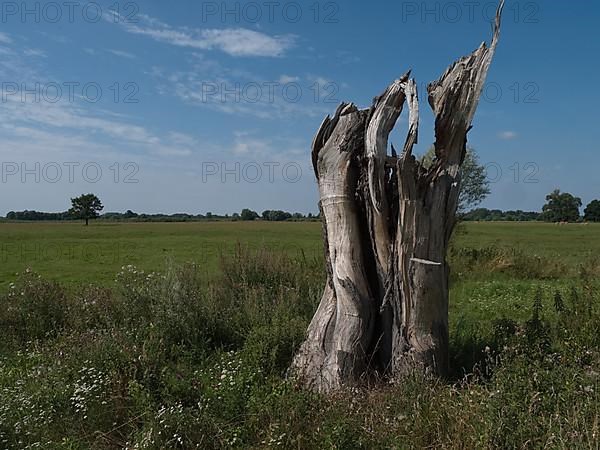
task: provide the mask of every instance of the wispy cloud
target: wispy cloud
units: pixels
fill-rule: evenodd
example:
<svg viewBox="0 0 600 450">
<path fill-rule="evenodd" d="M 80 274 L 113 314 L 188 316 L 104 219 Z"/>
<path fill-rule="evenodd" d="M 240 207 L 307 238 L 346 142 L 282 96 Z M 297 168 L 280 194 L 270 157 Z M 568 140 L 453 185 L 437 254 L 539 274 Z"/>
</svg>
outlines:
<svg viewBox="0 0 600 450">
<path fill-rule="evenodd" d="M 39 57 L 46 58 L 47 56 L 45 52 L 41 50 L 37 49 L 33 49 L 29 48 L 24 50 L 24 55 L 26 56 Z"/>
<path fill-rule="evenodd" d="M 508 140 L 513 140 L 517 138 L 518 136 L 518 134 L 514 131 L 502 131 L 504 132 L 500 132 L 498 136 L 501 138 L 499 139 Z"/>
<path fill-rule="evenodd" d="M 173 71 L 164 68 L 154 67 L 150 74 L 158 81 L 157 90 L 162 95 L 178 98 L 186 103 L 208 108 L 224 113 L 251 116 L 262 119 L 275 119 L 283 117 L 317 117 L 325 115 L 338 103 L 338 87 L 324 78 L 316 76 L 301 76 L 281 75 L 275 81 L 244 70 L 228 67 L 200 54 L 194 54 L 190 67 L 185 70 Z M 290 88 L 290 83 L 298 83 Z"/>
<path fill-rule="evenodd" d="M 270 141 L 264 139 L 251 136 L 249 132 L 236 132 L 232 150 L 232 153 L 237 156 L 260 157 L 265 157 L 272 153 L 271 149 L 272 145 Z"/>
<path fill-rule="evenodd" d="M 338 61 L 342 64 L 355 64 L 361 62 L 360 57 L 359 57 L 355 54 L 353 52 L 345 51 L 338 51 L 336 57 Z"/>
<path fill-rule="evenodd" d="M 144 169 L 146 175 L 151 168 L 162 170 L 168 167 L 179 170 L 190 165 L 190 158 L 197 158 L 203 153 L 212 149 L 212 144 L 198 141 L 194 137 L 180 133 L 166 133 L 160 136 L 153 134 L 146 128 L 127 121 L 123 118 L 111 119 L 109 113 L 102 117 L 92 117 L 89 112 L 77 110 L 60 113 L 56 111 L 48 116 L 39 114 L 32 117 L 30 104 L 24 108 L 20 105 L 13 105 L 0 113 L 0 128 L 3 138 L 0 148 L 0 158 L 4 161 L 13 161 L 44 164 L 50 161 L 62 163 L 67 161 L 85 163 L 92 161 L 102 164 L 131 161 Z M 72 124 L 65 123 L 69 117 Z M 60 110 L 67 105 L 61 105 Z"/>
<path fill-rule="evenodd" d="M 147 36 L 157 41 L 176 46 L 204 50 L 220 50 L 232 56 L 245 56 L 280 57 L 295 44 L 295 35 L 282 35 L 270 36 L 264 33 L 243 28 L 207 29 L 203 29 L 184 27 L 173 27 L 154 18 L 140 14 L 138 23 L 130 23 L 122 17 L 114 17 L 119 14 L 112 11 L 104 17 L 108 22 L 120 24 L 128 33 Z"/>
<path fill-rule="evenodd" d="M 53 33 L 49 33 L 44 31 L 39 31 L 39 29 L 36 33 L 41 35 L 45 37 L 43 38 L 49 39 L 60 44 L 66 44 L 70 42 L 72 41 L 66 37 L 61 35 L 57 35 Z"/>
<path fill-rule="evenodd" d="M 13 43 L 12 42 L 12 40 L 7 33 L 0 32 L 0 43 L 9 44 Z"/>
<path fill-rule="evenodd" d="M 208 49 L 217 48 L 233 56 L 268 56 L 275 57 L 282 56 L 284 52 L 292 46 L 294 39 L 292 36 L 276 36 L 272 37 L 256 31 L 240 28 L 234 29 L 221 29 L 204 30 L 201 32 L 202 38 L 199 45 L 204 46 Z"/>
<path fill-rule="evenodd" d="M 134 153 L 138 155 L 180 157 L 191 155 L 199 146 L 198 142 L 192 137 L 182 133 L 167 133 L 163 135 L 137 123 L 134 118 L 108 111 L 98 107 L 91 108 L 76 95 L 72 101 L 66 95 L 56 102 L 40 101 L 31 96 L 25 97 L 18 93 L 14 95 L 4 95 L 0 112 L 0 126 L 3 138 L 0 147 L 0 155 L 7 158 L 16 155 L 36 155 L 37 159 L 48 158 L 61 154 L 71 154 L 89 158 L 91 153 L 107 156 L 107 149 L 112 153 Z M 32 50 L 19 53 L 11 52 L 0 60 L 0 77 L 6 80 L 17 80 L 25 86 L 44 85 L 47 81 L 47 69 L 44 65 L 44 60 L 27 58 L 23 56 L 42 56 L 39 52 Z"/>
<path fill-rule="evenodd" d="M 130 59 L 134 59 L 137 57 L 133 54 L 125 51 L 112 49 L 107 49 L 108 52 L 116 56 L 117 56 Z"/>
<path fill-rule="evenodd" d="M 285 84 L 292 83 L 300 81 L 300 79 L 299 77 L 286 75 L 284 74 L 285 75 L 281 75 L 278 81 L 280 82 L 278 83 Z"/>
<path fill-rule="evenodd" d="M 256 131 L 235 131 L 233 134 L 233 140 L 230 153 L 239 161 L 250 160 L 274 161 L 281 164 L 289 162 L 306 163 L 306 156 L 308 153 L 309 143 L 294 139 L 274 136 L 267 138 L 261 135 L 257 135 Z"/>
</svg>

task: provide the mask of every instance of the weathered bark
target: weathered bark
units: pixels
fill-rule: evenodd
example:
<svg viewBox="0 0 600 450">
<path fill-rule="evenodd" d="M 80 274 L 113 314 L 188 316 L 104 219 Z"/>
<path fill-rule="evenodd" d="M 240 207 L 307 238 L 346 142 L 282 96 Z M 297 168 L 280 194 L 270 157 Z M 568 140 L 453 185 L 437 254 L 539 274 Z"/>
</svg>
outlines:
<svg viewBox="0 0 600 450">
<path fill-rule="evenodd" d="M 328 278 L 321 303 L 309 327 L 307 338 L 293 362 L 293 370 L 308 387 L 324 392 L 358 382 L 374 373 L 394 378 L 414 369 L 442 376 L 448 371 L 448 266 L 446 260 L 447 246 L 454 226 L 460 185 L 460 167 L 465 156 L 467 136 L 498 40 L 503 0 L 498 9 L 492 42 L 489 47 L 484 43 L 473 53 L 450 66 L 440 79 L 428 86 L 429 103 L 435 113 L 436 159 L 430 168 L 424 168 L 411 153 L 418 136 L 419 110 L 416 84 L 409 73 L 392 83 L 369 109 L 360 110 L 353 104 L 341 104 L 333 117 L 326 117 L 315 137 L 312 152 L 313 164 L 319 187 Z M 402 154 L 398 157 L 392 145 L 392 156 L 387 155 L 388 138 L 406 102 L 409 110 L 409 130 Z"/>
</svg>

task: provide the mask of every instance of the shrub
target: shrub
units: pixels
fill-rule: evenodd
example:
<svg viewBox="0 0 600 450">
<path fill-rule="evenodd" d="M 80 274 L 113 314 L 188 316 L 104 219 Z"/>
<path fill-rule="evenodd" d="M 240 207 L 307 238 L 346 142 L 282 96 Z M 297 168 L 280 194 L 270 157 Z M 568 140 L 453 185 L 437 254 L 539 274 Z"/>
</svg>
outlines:
<svg viewBox="0 0 600 450">
<path fill-rule="evenodd" d="M 472 248 L 461 248 L 451 247 L 449 253 L 449 259 L 453 274 L 460 276 L 478 274 L 502 273 L 518 279 L 554 279 L 562 277 L 568 272 L 566 266 L 558 260 L 528 254 L 518 249 L 504 249 L 496 247 Z"/>
<path fill-rule="evenodd" d="M 67 296 L 63 288 L 55 283 L 46 281 L 32 271 L 27 269 L 15 282 L 11 283 L 8 292 L 1 298 L 2 306 L 0 310 L 0 327 L 5 345 L 12 341 L 21 345 L 34 340 L 50 338 L 59 334 L 66 324 L 69 308 Z"/>
</svg>

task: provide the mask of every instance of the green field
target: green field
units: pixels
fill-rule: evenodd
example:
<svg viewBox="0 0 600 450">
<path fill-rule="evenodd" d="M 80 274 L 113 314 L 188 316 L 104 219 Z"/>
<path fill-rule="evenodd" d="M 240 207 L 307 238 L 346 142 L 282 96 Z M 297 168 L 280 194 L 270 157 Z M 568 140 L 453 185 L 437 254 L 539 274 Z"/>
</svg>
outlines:
<svg viewBox="0 0 600 450">
<path fill-rule="evenodd" d="M 197 262 L 208 276 L 216 272 L 220 255 L 232 253 L 237 245 L 255 249 L 263 247 L 292 256 L 320 258 L 322 254 L 321 223 L 216 222 L 212 223 L 133 223 L 95 224 L 85 227 L 78 223 L 0 223 L 0 289 L 4 288 L 19 273 L 29 268 L 51 279 L 63 282 L 109 284 L 123 265 L 133 265 L 147 271 L 162 271 L 168 263 Z M 455 238 L 456 246 L 475 248 L 495 247 L 519 249 L 527 254 L 559 259 L 570 266 L 600 253 L 600 225 L 574 225 L 561 226 L 538 223 L 468 223 L 461 226 Z"/>
<path fill-rule="evenodd" d="M 320 223 L 94 223 L 87 227 L 73 223 L 0 223 L 0 448 L 98 449 L 231 448 L 367 449 L 564 448 L 600 448 L 600 225 L 558 225 L 535 223 L 464 223 L 457 228 L 448 256 L 450 267 L 450 377 L 440 380 L 412 373 L 398 383 L 361 386 L 329 398 L 302 390 L 286 374 L 321 297 L 325 280 Z"/>
<path fill-rule="evenodd" d="M 211 223 L 93 223 L 87 228 L 78 223 L 0 223 L 0 288 L 5 286 L 16 274 L 29 268 L 49 278 L 62 282 L 107 284 L 112 282 L 116 273 L 125 265 L 132 265 L 148 271 L 163 271 L 168 264 L 174 263 L 197 262 L 208 276 L 215 273 L 221 255 L 232 253 L 237 245 L 255 249 L 264 247 L 291 255 L 300 255 L 304 252 L 307 257 L 318 257 L 322 254 L 321 227 L 318 223 L 274 223 L 215 222 Z"/>
</svg>

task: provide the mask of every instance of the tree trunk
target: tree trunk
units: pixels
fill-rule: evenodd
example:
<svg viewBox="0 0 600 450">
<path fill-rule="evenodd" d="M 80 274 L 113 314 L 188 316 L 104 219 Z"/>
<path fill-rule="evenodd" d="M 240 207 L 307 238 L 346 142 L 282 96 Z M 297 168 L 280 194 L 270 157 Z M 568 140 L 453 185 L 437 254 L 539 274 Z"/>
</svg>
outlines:
<svg viewBox="0 0 600 450">
<path fill-rule="evenodd" d="M 343 103 L 332 117 L 327 117 L 316 134 L 312 148 L 312 157 L 319 188 L 328 278 L 320 305 L 308 329 L 307 338 L 293 362 L 292 368 L 306 386 L 324 393 L 374 376 L 384 375 L 392 379 L 415 369 L 437 375 L 446 375 L 448 368 L 448 266 L 446 260 L 447 247 L 454 226 L 460 185 L 460 167 L 465 156 L 467 136 L 498 40 L 503 0 L 498 9 L 492 42 L 489 47 L 484 43 L 473 53 L 450 66 L 440 79 L 428 86 L 429 102 L 435 114 L 436 159 L 430 168 L 424 168 L 411 153 L 418 136 L 419 110 L 416 84 L 408 73 L 391 84 L 369 109 L 359 110 L 355 105 Z M 388 138 L 406 102 L 409 110 L 409 130 L 402 154 L 398 156 L 392 145 L 391 157 L 387 154 Z"/>
<path fill-rule="evenodd" d="M 86 217 L 85 220 L 85 226 L 88 226 L 89 224 L 89 218 Z"/>
</svg>

